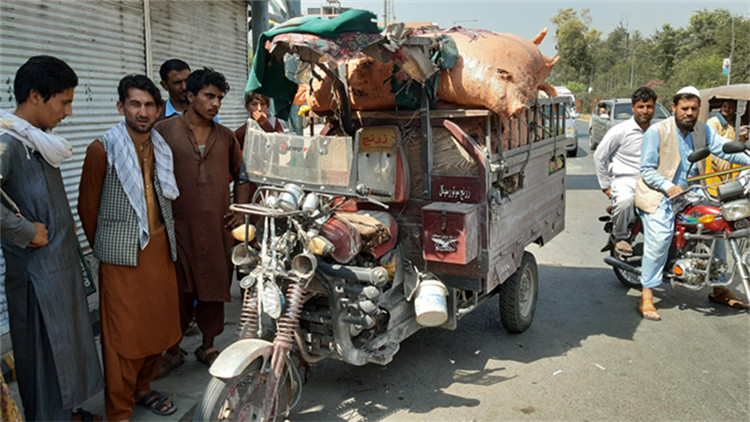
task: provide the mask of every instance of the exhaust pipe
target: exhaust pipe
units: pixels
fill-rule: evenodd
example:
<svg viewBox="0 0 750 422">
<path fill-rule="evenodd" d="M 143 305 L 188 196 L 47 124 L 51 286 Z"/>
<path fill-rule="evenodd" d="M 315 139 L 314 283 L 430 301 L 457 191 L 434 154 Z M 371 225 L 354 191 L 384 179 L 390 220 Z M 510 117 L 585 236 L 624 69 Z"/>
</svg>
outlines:
<svg viewBox="0 0 750 422">
<path fill-rule="evenodd" d="M 621 261 L 611 256 L 604 257 L 604 262 L 609 265 L 616 268 L 639 275 L 641 275 L 641 271 L 640 267 L 636 267 Z"/>
<path fill-rule="evenodd" d="M 358 267 L 335 264 L 333 265 L 320 261 L 317 268 L 324 274 L 331 277 L 340 278 L 352 281 L 359 281 L 364 283 L 373 284 L 377 286 L 383 286 L 388 280 L 388 274 L 386 269 L 380 266 L 371 268 Z"/>
<path fill-rule="evenodd" d="M 312 277 L 315 273 L 317 266 L 317 260 L 315 256 L 309 253 L 301 253 L 293 258 L 291 265 L 292 270 L 299 278 L 303 280 L 307 280 Z"/>
</svg>

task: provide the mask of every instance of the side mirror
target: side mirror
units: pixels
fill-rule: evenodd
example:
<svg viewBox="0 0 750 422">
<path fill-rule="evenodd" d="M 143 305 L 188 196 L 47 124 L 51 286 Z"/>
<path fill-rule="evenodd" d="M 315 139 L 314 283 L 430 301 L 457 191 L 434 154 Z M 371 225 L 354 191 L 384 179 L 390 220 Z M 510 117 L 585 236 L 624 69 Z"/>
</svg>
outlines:
<svg viewBox="0 0 750 422">
<path fill-rule="evenodd" d="M 600 116 L 602 119 L 609 119 L 609 115 L 605 112 L 606 113 L 601 113 Z"/>
<path fill-rule="evenodd" d="M 741 142 L 735 141 L 731 141 L 723 144 L 722 149 L 724 153 L 731 154 L 744 152 L 747 148 L 745 144 Z"/>
<path fill-rule="evenodd" d="M 702 160 L 706 158 L 710 155 L 710 151 L 706 148 L 704 148 L 695 151 L 688 156 L 688 160 L 690 163 L 694 163 Z"/>
</svg>

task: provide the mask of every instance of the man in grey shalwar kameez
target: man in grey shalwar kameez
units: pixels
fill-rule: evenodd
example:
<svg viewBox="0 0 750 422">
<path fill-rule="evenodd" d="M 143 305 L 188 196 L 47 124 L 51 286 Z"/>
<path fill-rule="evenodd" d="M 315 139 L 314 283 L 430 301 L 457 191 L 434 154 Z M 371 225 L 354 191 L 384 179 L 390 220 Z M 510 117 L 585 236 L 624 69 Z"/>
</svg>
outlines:
<svg viewBox="0 0 750 422">
<path fill-rule="evenodd" d="M 77 77 L 67 64 L 51 56 L 37 56 L 30 59 L 15 73 L 14 92 L 18 106 L 13 114 L 0 110 L 0 170 L 2 190 L 19 206 L 20 216 L 5 199 L 0 206 L 2 248 L 6 261 L 6 289 L 19 388 L 26 420 L 71 420 L 72 409 L 103 388 L 102 373 L 91 327 L 78 255 L 74 224 L 59 168 L 61 161 L 72 156 L 72 149 L 66 141 L 51 131 L 60 121 L 72 113 L 72 103 Z"/>
</svg>

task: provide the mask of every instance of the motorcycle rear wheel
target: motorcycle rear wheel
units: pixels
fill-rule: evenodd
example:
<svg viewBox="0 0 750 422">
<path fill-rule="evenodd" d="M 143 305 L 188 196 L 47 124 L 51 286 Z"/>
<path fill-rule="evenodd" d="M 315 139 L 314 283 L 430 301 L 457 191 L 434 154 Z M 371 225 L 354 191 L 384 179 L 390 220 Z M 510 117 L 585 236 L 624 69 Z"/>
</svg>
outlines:
<svg viewBox="0 0 750 422">
<path fill-rule="evenodd" d="M 640 281 L 640 275 L 632 272 L 615 267 L 612 268 L 618 280 L 626 287 L 639 290 L 643 287 Z M 643 254 L 644 238 L 642 233 L 638 233 L 632 241 L 631 243 L 633 250 L 633 256 L 629 258 L 627 262 L 631 264 L 635 263 L 638 268 L 640 268 Z M 610 251 L 610 256 L 617 258 L 617 253 L 613 247 Z"/>
<path fill-rule="evenodd" d="M 278 385 L 275 405 L 271 412 L 271 418 L 261 419 L 260 411 L 266 389 L 266 377 L 269 371 L 263 367 L 264 358 L 258 358 L 247 366 L 239 376 L 226 380 L 215 377 L 211 379 L 195 412 L 193 421 L 241 421 L 282 420 L 296 404 L 301 394 L 301 380 L 295 367 L 287 362 Z"/>
</svg>

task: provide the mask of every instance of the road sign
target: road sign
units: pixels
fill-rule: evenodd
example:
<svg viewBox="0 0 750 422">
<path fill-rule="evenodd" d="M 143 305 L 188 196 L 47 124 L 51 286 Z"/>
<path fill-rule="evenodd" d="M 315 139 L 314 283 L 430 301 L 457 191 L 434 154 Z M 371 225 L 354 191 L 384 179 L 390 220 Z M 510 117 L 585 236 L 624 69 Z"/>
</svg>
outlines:
<svg viewBox="0 0 750 422">
<path fill-rule="evenodd" d="M 729 74 L 731 66 L 731 59 L 729 58 L 725 58 L 724 60 L 723 58 L 722 74 L 726 74 L 725 75 Z"/>
</svg>

